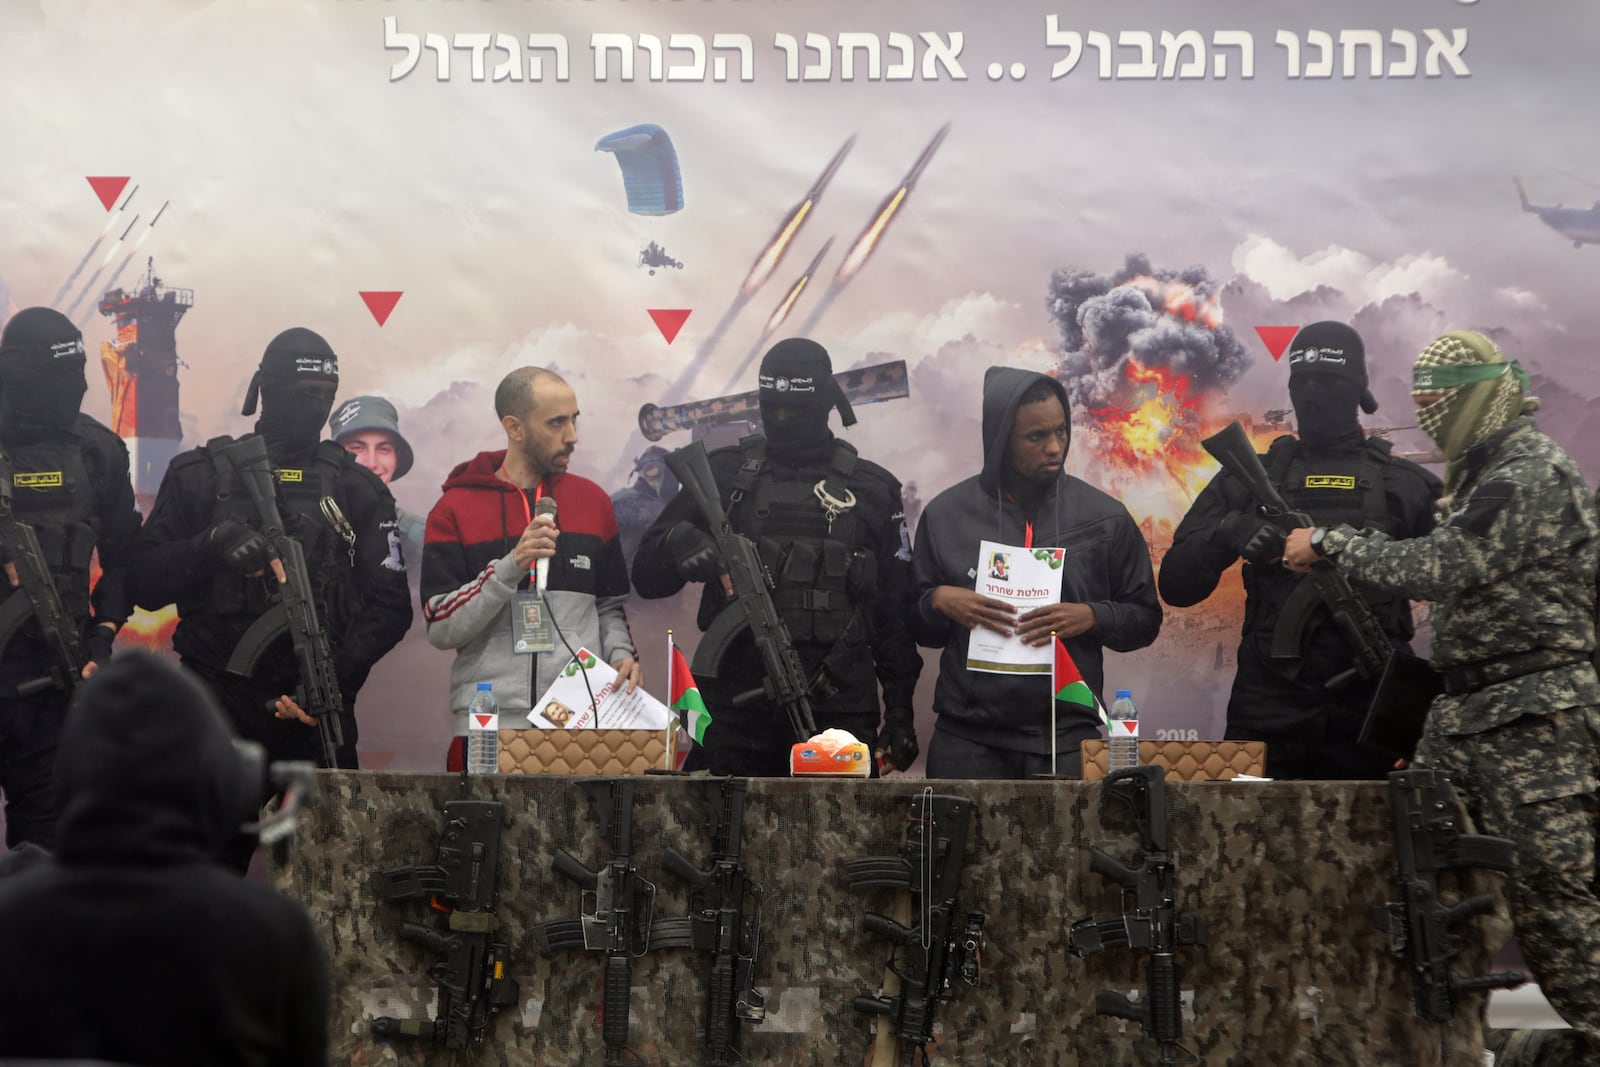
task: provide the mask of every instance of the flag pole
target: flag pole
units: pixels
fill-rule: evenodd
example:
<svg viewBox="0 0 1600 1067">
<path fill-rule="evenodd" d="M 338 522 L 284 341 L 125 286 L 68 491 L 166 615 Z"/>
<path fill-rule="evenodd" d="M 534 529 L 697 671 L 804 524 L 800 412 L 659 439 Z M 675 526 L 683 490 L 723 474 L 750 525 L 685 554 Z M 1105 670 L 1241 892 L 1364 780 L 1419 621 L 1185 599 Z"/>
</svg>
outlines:
<svg viewBox="0 0 1600 1067">
<path fill-rule="evenodd" d="M 1050 660 L 1051 666 L 1050 717 L 1051 775 L 1053 779 L 1057 774 L 1057 751 L 1058 747 L 1056 729 L 1056 696 L 1059 689 L 1056 674 L 1057 648 L 1057 631 L 1051 630 L 1051 653 Z"/>
<path fill-rule="evenodd" d="M 674 769 L 675 761 L 675 741 L 680 737 L 680 728 L 685 713 L 678 712 L 680 722 L 678 726 L 669 725 L 667 729 L 668 742 L 664 769 L 670 771 Z M 667 691 L 667 700 L 670 707 L 672 701 L 674 654 L 673 630 L 669 627 L 666 631 L 666 661 L 668 686 Z"/>
</svg>

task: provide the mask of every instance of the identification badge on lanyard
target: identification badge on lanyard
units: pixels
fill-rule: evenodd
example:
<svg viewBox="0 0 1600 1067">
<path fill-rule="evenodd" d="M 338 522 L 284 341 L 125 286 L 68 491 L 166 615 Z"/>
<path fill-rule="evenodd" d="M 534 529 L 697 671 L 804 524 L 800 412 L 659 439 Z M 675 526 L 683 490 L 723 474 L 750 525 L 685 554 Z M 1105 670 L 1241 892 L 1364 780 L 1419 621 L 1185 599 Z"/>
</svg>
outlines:
<svg viewBox="0 0 1600 1067">
<path fill-rule="evenodd" d="M 554 632 L 545 604 L 535 592 L 520 592 L 515 595 L 510 604 L 510 615 L 513 649 L 516 654 L 548 653 L 555 649 Z"/>
</svg>

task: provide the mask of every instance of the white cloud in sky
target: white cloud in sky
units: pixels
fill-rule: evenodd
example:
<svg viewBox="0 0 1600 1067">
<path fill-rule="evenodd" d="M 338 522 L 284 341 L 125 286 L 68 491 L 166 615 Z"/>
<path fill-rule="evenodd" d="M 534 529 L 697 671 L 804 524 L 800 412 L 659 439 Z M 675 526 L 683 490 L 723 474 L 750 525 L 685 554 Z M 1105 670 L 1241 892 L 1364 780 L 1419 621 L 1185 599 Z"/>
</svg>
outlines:
<svg viewBox="0 0 1600 1067">
<path fill-rule="evenodd" d="M 1339 291 L 1359 306 L 1380 303 L 1391 296 L 1434 293 L 1466 282 L 1469 278 L 1436 254 L 1403 255 L 1391 261 L 1378 261 L 1357 250 L 1334 244 L 1301 257 L 1272 239 L 1256 233 L 1236 247 L 1231 258 L 1235 271 L 1262 285 L 1275 300 L 1288 300 L 1324 286 Z"/>
</svg>

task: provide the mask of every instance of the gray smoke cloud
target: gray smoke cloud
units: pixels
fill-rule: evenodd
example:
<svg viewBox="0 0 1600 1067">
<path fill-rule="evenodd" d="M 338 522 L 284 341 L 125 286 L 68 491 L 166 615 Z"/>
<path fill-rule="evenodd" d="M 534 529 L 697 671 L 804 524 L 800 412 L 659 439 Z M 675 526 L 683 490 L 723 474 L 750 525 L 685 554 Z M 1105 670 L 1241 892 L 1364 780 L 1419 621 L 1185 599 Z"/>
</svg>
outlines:
<svg viewBox="0 0 1600 1067">
<path fill-rule="evenodd" d="M 1057 270 L 1050 279 L 1048 307 L 1062 337 L 1063 356 L 1056 370 L 1079 412 L 1113 406 L 1126 399 L 1125 361 L 1130 355 L 1146 368 L 1165 368 L 1188 378 L 1197 392 L 1214 392 L 1235 382 L 1249 365 L 1249 358 L 1234 332 L 1220 321 L 1220 284 L 1198 265 L 1182 271 L 1157 270 L 1143 254 L 1129 254 L 1121 271 L 1110 275 L 1088 270 Z"/>
</svg>

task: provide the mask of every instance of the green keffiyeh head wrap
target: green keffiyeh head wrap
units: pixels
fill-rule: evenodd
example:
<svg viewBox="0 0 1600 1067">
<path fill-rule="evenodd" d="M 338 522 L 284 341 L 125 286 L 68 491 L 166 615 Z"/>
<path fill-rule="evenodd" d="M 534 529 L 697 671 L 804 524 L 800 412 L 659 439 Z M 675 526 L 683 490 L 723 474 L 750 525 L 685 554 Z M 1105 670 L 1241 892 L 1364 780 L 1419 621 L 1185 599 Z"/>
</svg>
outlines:
<svg viewBox="0 0 1600 1067">
<path fill-rule="evenodd" d="M 1463 454 L 1523 414 L 1530 414 L 1539 407 L 1538 398 L 1527 395 L 1528 377 L 1516 360 L 1507 360 L 1495 343 L 1484 335 L 1471 331 L 1454 331 L 1436 338 L 1419 355 L 1413 365 L 1413 395 L 1442 394 L 1441 398 L 1418 410 L 1418 425 L 1435 441 L 1447 462 L 1446 493 L 1451 492 L 1459 476 Z"/>
</svg>

